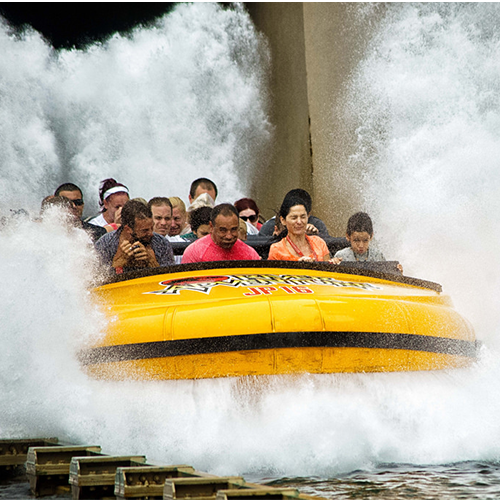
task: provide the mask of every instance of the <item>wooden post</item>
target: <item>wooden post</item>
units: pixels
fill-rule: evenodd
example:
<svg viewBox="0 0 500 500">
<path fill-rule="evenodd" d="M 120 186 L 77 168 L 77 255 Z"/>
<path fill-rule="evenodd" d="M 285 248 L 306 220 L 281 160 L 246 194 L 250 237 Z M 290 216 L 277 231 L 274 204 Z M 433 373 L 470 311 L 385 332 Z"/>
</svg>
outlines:
<svg viewBox="0 0 500 500">
<path fill-rule="evenodd" d="M 33 446 L 57 446 L 58 442 L 58 438 L 30 438 L 28 439 L 4 439 L 0 440 L 0 473 L 7 471 L 11 471 L 25 464 L 27 457 L 28 449 Z"/>
<path fill-rule="evenodd" d="M 26 463 L 26 470 L 30 485 L 31 493 L 36 496 L 42 496 L 58 494 L 69 492 L 69 479 L 70 463 L 73 457 L 78 456 L 91 456 L 100 455 L 101 450 L 100 446 L 51 446 L 39 447 L 29 447 Z"/>
<path fill-rule="evenodd" d="M 245 484 L 245 480 L 241 477 L 215 477 L 208 477 L 198 478 L 190 477 L 167 479 L 164 487 L 163 500 L 179 500 L 183 499 L 196 500 L 215 500 L 218 490 L 223 490 L 239 488 Z"/>
<path fill-rule="evenodd" d="M 216 500 L 290 500 L 296 498 L 304 498 L 299 495 L 299 490 L 292 488 L 260 488 L 258 489 L 231 489 L 221 490 L 217 493 Z"/>
<path fill-rule="evenodd" d="M 186 476 L 195 476 L 196 472 L 193 467 L 186 465 L 175 465 L 171 466 L 119 467 L 116 472 L 114 493 L 118 499 L 134 498 L 135 499 L 142 499 L 146 498 L 151 499 L 155 498 L 162 499 L 165 480 L 168 478 L 176 478 Z"/>
<path fill-rule="evenodd" d="M 73 500 L 92 499 L 101 498 L 114 497 L 115 478 L 118 467 L 127 467 L 144 466 L 146 461 L 146 456 L 112 456 L 90 457 L 74 457 L 71 461 L 69 482 L 71 486 Z"/>
</svg>

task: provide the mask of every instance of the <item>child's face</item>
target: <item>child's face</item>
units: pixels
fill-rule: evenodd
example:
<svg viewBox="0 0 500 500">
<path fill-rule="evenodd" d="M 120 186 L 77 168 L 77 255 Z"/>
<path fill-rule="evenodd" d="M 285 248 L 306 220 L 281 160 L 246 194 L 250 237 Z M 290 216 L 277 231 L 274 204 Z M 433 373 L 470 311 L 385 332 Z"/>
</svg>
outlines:
<svg viewBox="0 0 500 500">
<path fill-rule="evenodd" d="M 373 235 L 371 235 L 367 232 L 353 232 L 350 236 L 346 235 L 347 240 L 349 241 L 352 249 L 356 254 L 360 255 L 364 254 L 368 251 L 371 239 L 372 239 Z"/>
</svg>

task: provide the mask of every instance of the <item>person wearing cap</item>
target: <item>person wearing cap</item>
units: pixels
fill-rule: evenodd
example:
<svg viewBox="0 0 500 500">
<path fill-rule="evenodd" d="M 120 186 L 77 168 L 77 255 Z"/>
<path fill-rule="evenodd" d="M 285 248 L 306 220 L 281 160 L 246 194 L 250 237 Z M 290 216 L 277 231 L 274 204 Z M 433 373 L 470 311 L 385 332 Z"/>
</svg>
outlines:
<svg viewBox="0 0 500 500">
<path fill-rule="evenodd" d="M 129 192 L 128 188 L 114 179 L 108 178 L 101 182 L 99 193 L 99 201 L 101 209 L 101 214 L 87 221 L 91 224 L 103 227 L 113 225 L 115 224 L 115 218 L 118 212 L 125 204 L 129 199 Z"/>
</svg>

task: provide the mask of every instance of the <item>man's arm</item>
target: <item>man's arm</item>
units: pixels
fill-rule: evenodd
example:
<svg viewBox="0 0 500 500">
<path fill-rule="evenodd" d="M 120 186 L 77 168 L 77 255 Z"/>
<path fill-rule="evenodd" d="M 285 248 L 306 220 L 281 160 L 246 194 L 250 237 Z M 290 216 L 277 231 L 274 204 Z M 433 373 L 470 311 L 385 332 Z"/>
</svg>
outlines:
<svg viewBox="0 0 500 500">
<path fill-rule="evenodd" d="M 111 268 L 113 264 L 113 259 L 116 251 L 110 243 L 108 235 L 112 233 L 108 233 L 101 237 L 95 244 L 95 248 L 99 256 L 100 261 L 102 265 Z"/>
</svg>

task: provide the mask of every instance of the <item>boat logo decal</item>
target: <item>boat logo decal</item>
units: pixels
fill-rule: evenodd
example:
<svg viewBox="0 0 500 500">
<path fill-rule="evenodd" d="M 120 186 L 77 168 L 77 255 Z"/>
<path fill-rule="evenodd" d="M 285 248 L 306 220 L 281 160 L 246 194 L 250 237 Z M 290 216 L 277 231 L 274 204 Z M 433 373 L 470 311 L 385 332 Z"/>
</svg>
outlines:
<svg viewBox="0 0 500 500">
<path fill-rule="evenodd" d="M 266 288 L 269 292 L 276 285 L 286 285 L 278 287 L 285 290 L 287 293 L 314 293 L 313 291 L 307 288 L 307 285 L 317 285 L 354 288 L 365 290 L 379 290 L 383 288 L 372 283 L 344 281 L 329 277 L 291 275 L 285 274 L 279 275 L 257 274 L 247 274 L 245 275 L 224 275 L 204 276 L 188 278 L 165 280 L 158 283 L 165 289 L 143 292 L 147 294 L 170 295 L 177 295 L 184 290 L 194 291 L 209 294 L 214 287 L 223 286 L 236 288 L 243 287 L 247 287 L 251 293 L 243 294 L 247 296 L 259 295 L 255 290 Z M 286 289 L 291 287 L 296 292 L 288 292 Z M 299 292 L 300 289 L 305 291 Z"/>
</svg>

